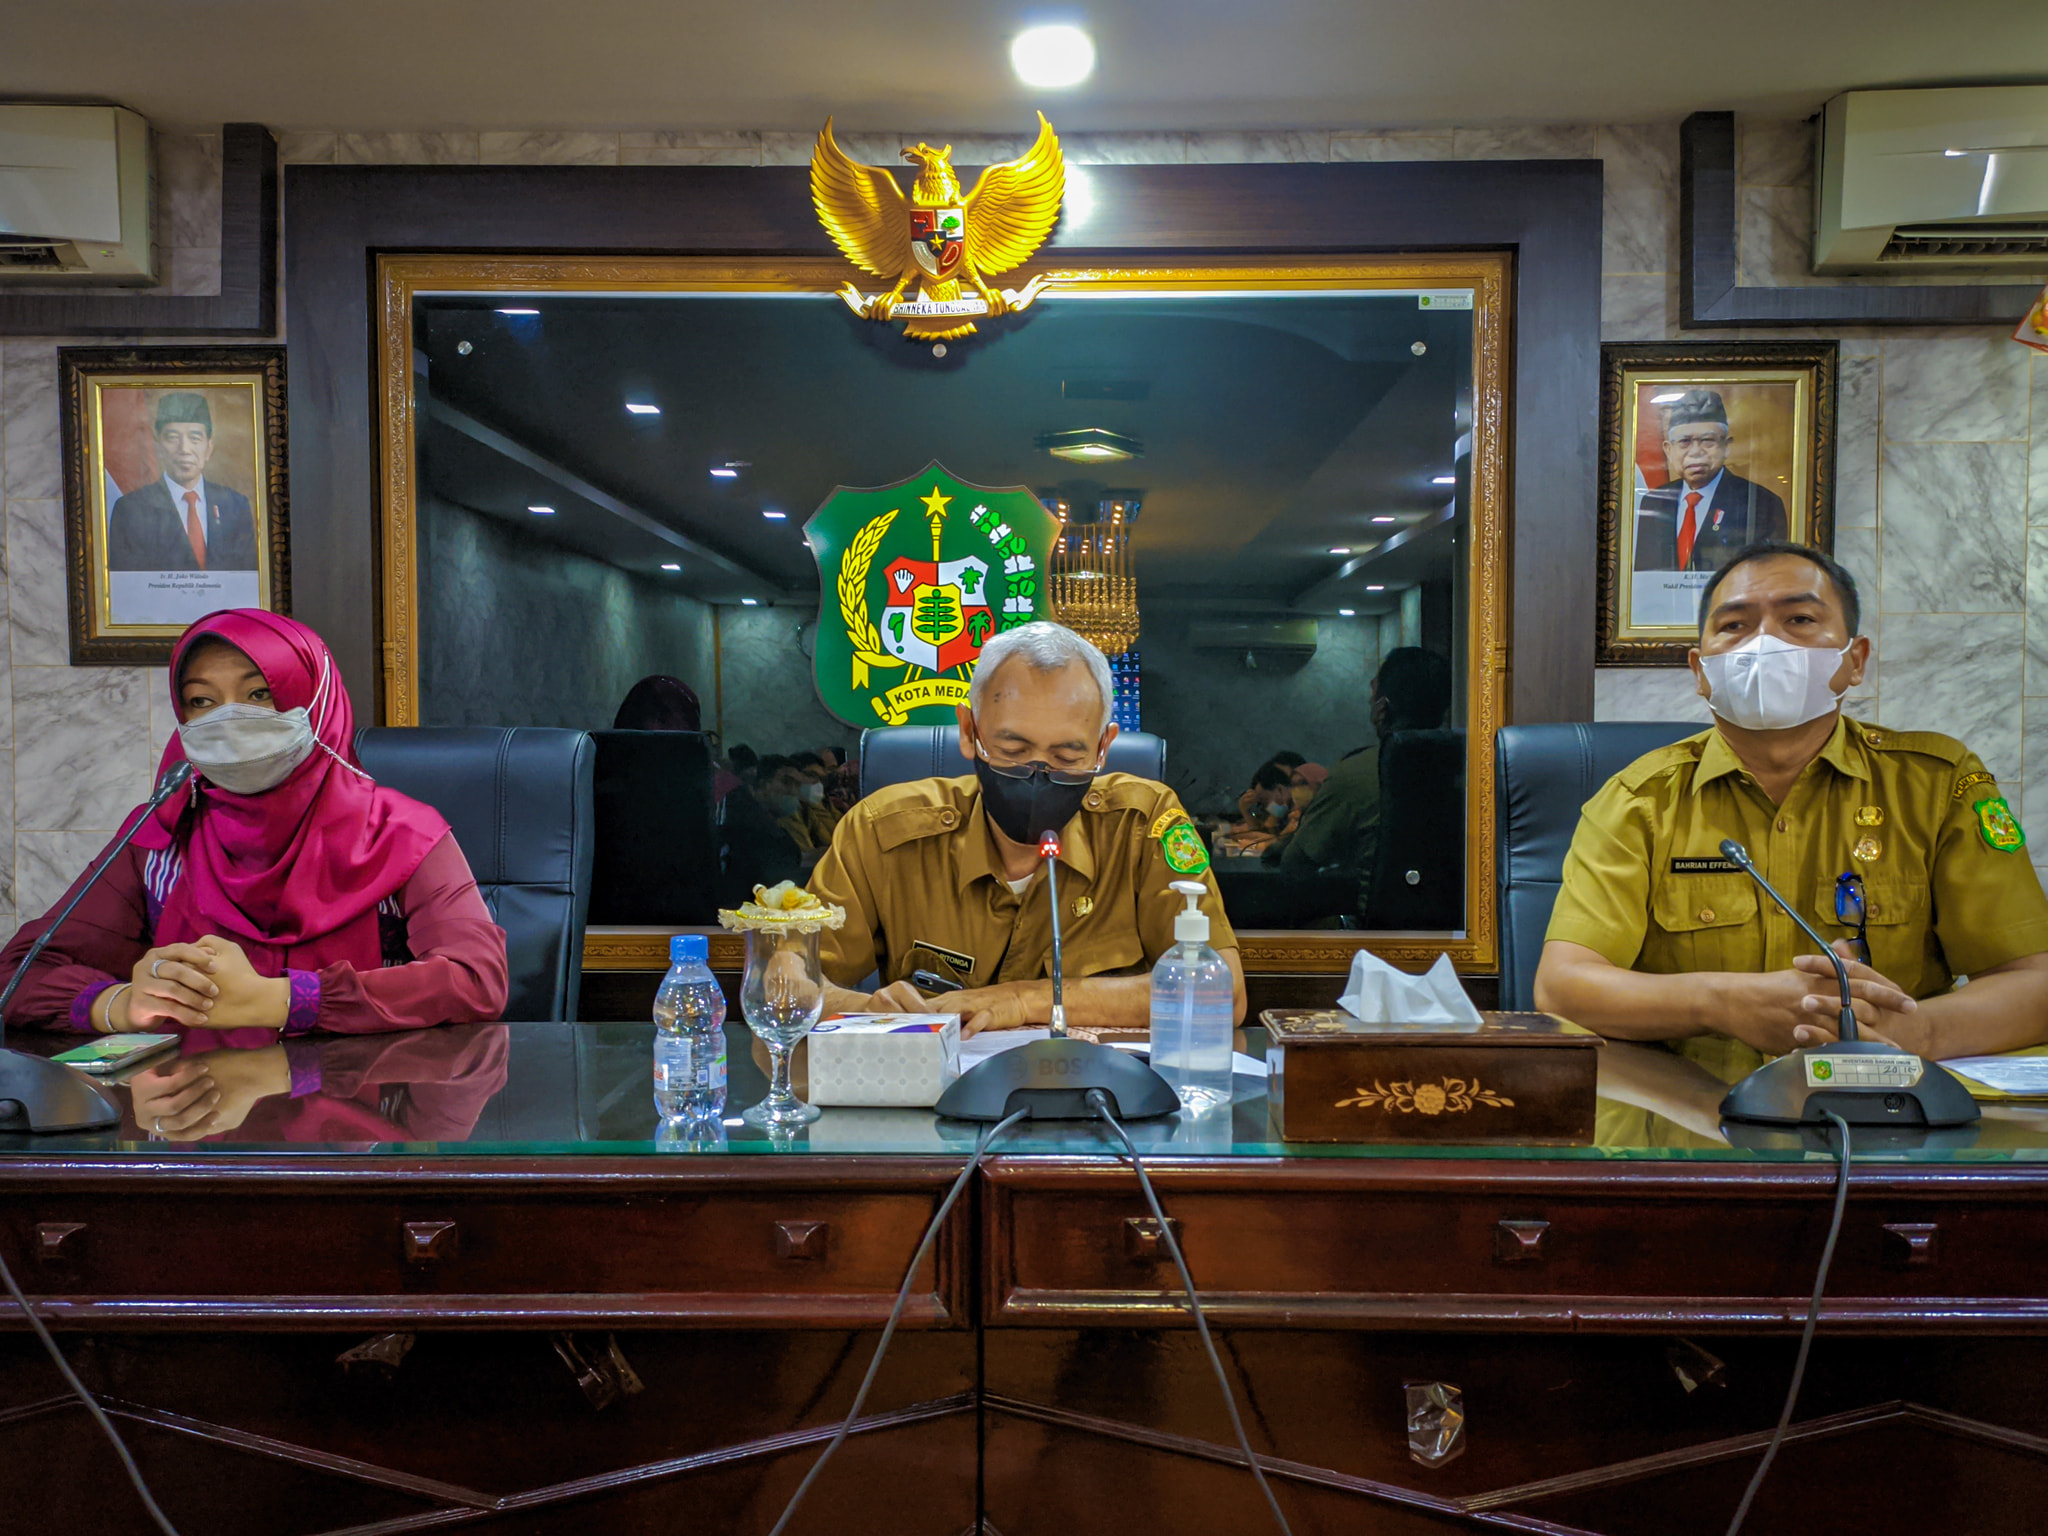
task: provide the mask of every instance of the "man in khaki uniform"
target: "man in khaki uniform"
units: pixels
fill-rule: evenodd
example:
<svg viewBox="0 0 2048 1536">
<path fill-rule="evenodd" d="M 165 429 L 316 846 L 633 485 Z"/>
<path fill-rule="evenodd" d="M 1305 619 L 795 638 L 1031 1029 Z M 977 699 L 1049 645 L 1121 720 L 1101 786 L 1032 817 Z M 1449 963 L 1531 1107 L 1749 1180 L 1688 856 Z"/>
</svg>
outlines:
<svg viewBox="0 0 2048 1536">
<path fill-rule="evenodd" d="M 967 705 L 958 711 L 961 753 L 974 767 L 973 777 L 922 780 L 883 788 L 859 802 L 843 818 L 808 884 L 815 894 L 846 909 L 845 926 L 822 935 L 829 1010 L 960 1011 L 967 1032 L 1050 1023 L 1051 928 L 1037 836 L 1050 828 L 1061 836 L 1058 879 L 1068 1022 L 1083 1026 L 1142 1027 L 1149 1022 L 1149 968 L 1172 945 L 1173 916 L 1185 905 L 1169 883 L 1196 879 L 1208 889 L 1201 903 L 1211 920 L 1210 943 L 1232 967 L 1239 1023 L 1247 1006 L 1239 954 L 1199 836 L 1174 794 L 1161 783 L 1098 770 L 1118 727 L 1109 722 L 1113 686 L 1107 663 L 1095 647 L 1061 626 L 1040 621 L 999 634 L 983 648 Z M 850 990 L 877 973 L 884 986 L 872 995 Z"/>
<path fill-rule="evenodd" d="M 1958 740 L 1932 732 L 1890 732 L 1841 716 L 1839 698 L 1861 681 L 1869 656 L 1853 580 L 1832 560 L 1804 546 L 1760 543 L 1735 555 L 1702 593 L 1700 642 L 1688 662 L 1717 719 L 1712 729 L 1647 755 L 1612 778 L 1586 805 L 1567 860 L 1536 980 L 1536 1004 L 1617 1039 L 1664 1040 L 1729 1082 L 1772 1055 L 1834 1039 L 1839 1000 L 1832 965 L 1718 848 L 1726 837 L 1743 843 L 1759 870 L 1848 961 L 1856 1016 L 1873 1034 L 1933 1058 L 2008 1050 L 2048 1040 L 2048 899 L 2024 849 L 2024 835 L 1984 764 Z"/>
</svg>

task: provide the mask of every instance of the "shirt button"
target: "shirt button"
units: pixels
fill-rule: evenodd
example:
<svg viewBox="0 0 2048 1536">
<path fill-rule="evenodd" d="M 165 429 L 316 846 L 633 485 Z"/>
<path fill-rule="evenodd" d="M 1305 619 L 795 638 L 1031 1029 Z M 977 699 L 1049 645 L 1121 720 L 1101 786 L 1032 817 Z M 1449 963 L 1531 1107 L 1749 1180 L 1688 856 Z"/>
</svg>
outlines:
<svg viewBox="0 0 2048 1536">
<path fill-rule="evenodd" d="M 957 820 L 956 812 L 949 808 L 941 812 L 940 821 L 943 826 L 949 828 L 953 827 Z"/>
<path fill-rule="evenodd" d="M 1789 831 L 1790 824 L 1788 818 L 1780 817 L 1775 824 L 1775 831 L 1781 834 L 1785 833 Z"/>
<path fill-rule="evenodd" d="M 1099 791 L 1092 791 L 1086 796 L 1085 803 L 1086 807 L 1090 809 L 1100 809 L 1102 802 L 1102 797 Z"/>
<path fill-rule="evenodd" d="M 1716 915 L 1714 909 L 1710 908 L 1702 908 L 1698 915 L 1700 921 L 1704 923 L 1709 923 L 1713 921 Z"/>
</svg>

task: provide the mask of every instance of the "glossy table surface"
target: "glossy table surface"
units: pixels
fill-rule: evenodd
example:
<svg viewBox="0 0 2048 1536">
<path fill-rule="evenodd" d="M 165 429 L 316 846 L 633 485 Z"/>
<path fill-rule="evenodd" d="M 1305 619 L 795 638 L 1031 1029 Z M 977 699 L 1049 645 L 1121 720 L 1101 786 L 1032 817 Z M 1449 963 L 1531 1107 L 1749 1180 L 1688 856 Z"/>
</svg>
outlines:
<svg viewBox="0 0 2048 1536">
<path fill-rule="evenodd" d="M 91 1134 L 0 1137 L 0 1158 L 275 1155 L 572 1158 L 577 1156 L 832 1155 L 943 1157 L 970 1153 L 982 1127 L 915 1109 L 826 1108 L 820 1119 L 792 1136 L 772 1138 L 738 1117 L 767 1091 L 757 1051 L 744 1025 L 728 1023 L 729 1092 L 721 1144 L 690 1150 L 659 1119 L 652 1100 L 652 1024 L 517 1023 L 455 1026 L 393 1036 L 309 1037 L 292 1048 L 321 1061 L 321 1090 L 297 1100 L 267 1100 L 234 1132 L 200 1141 L 153 1140 L 136 1124 L 127 1078 L 173 1059 L 166 1054 L 111 1080 L 125 1115 L 120 1130 Z M 1726 1128 L 1716 1112 L 1725 1085 L 1660 1048 L 1608 1043 L 1602 1047 L 1600 1136 L 1589 1146 L 1283 1143 L 1271 1125 L 1264 1077 L 1240 1071 L 1230 1111 L 1129 1124 L 1140 1150 L 1174 1159 L 1371 1159 L 1780 1163 L 1833 1159 L 1818 1135 Z M 1857 1136 L 1856 1158 L 1923 1165 L 2048 1162 L 2048 1106 L 1989 1102 L 1977 1127 L 1942 1132 L 1866 1131 Z M 1111 1156 L 1106 1130 L 1085 1122 L 1028 1122 L 1007 1133 L 995 1150 L 1002 1156 Z M 76 1042 L 70 1037 L 15 1035 L 14 1044 L 49 1054 Z M 1263 1059 L 1266 1035 L 1257 1027 L 1244 1032 L 1247 1054 Z"/>
</svg>

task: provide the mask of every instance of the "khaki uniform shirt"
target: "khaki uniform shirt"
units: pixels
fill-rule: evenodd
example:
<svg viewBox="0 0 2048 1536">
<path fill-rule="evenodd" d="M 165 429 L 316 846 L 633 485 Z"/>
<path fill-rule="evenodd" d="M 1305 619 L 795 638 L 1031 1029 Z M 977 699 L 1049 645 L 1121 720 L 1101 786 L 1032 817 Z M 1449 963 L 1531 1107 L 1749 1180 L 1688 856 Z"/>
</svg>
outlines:
<svg viewBox="0 0 2048 1536">
<path fill-rule="evenodd" d="M 875 972 L 885 985 L 926 969 L 968 988 L 1050 975 L 1051 935 L 1043 868 L 1035 871 L 1020 897 L 1007 887 L 974 777 L 921 780 L 886 787 L 861 800 L 846 814 L 808 882 L 810 891 L 847 911 L 843 927 L 822 934 L 823 971 L 836 986 L 853 987 Z M 1190 821 L 1170 788 L 1126 774 L 1103 773 L 1064 832 L 1058 874 L 1065 976 L 1143 974 L 1173 943 L 1173 920 L 1185 902 L 1168 887 L 1174 879 L 1197 879 L 1209 889 L 1201 904 L 1211 919 L 1210 946 L 1222 951 L 1237 944 Z M 1178 863 L 1202 867 L 1182 874 L 1168 864 L 1169 845 Z"/>
<path fill-rule="evenodd" d="M 1836 920 L 1836 877 L 1853 870 L 1864 882 L 1871 964 L 1917 999 L 1948 991 L 1954 979 L 2048 949 L 2048 899 L 1996 785 L 1977 756 L 1944 734 L 1888 731 L 1843 716 L 1823 750 L 1775 807 L 1715 728 L 1652 752 L 1618 773 L 1586 803 L 1568 855 L 1547 938 L 1584 945 L 1620 967 L 1651 973 L 1782 971 L 1815 947 L 1746 875 L 1723 859 L 1718 844 L 1730 836 L 1745 845 L 1760 872 L 1826 939 L 1854 938 L 1854 927 Z M 1684 1054 L 1730 1082 L 1762 1063 L 1760 1053 L 1729 1037 L 1704 1036 L 1673 1043 Z"/>
</svg>

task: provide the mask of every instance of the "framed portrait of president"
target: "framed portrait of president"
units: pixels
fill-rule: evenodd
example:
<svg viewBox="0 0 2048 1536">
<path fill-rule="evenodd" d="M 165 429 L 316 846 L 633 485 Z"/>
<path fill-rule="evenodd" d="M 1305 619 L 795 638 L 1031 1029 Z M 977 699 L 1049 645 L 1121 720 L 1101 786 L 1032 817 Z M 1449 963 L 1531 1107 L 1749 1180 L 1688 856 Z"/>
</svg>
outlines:
<svg viewBox="0 0 2048 1536">
<path fill-rule="evenodd" d="M 1749 544 L 1768 541 L 1799 543 L 1832 555 L 1837 348 L 1836 343 L 1610 344 L 1602 347 L 1602 392 L 1597 663 L 1680 666 L 1697 638 L 1700 597 L 1716 570 Z"/>
<path fill-rule="evenodd" d="M 283 348 L 222 346 L 185 348 L 71 348 L 59 350 L 71 660 L 74 665 L 166 665 L 175 638 L 195 619 L 231 606 L 289 612 L 285 375 Z"/>
</svg>

